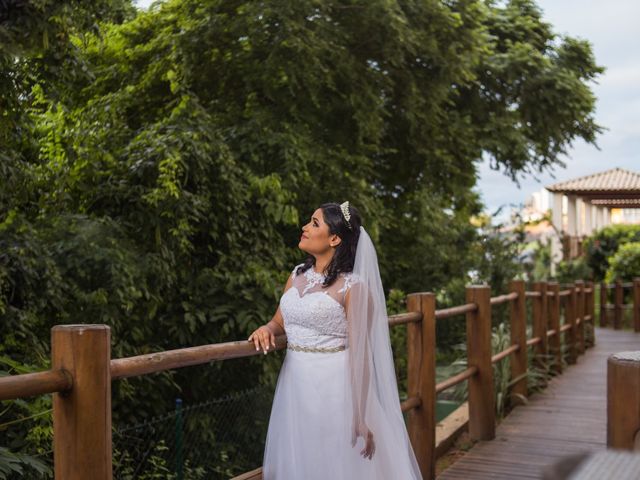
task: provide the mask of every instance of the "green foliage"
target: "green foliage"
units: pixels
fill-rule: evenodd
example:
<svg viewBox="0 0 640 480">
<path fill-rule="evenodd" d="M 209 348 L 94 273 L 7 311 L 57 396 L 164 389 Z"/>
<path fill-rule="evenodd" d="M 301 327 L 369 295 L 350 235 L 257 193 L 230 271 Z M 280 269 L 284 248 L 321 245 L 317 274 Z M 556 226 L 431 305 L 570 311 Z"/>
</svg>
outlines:
<svg viewBox="0 0 640 480">
<path fill-rule="evenodd" d="M 13 478 L 11 472 L 25 476 L 40 473 L 52 478 L 53 470 L 48 458 L 53 440 L 52 411 L 52 399 L 50 394 L 36 397 L 16 400 L 11 402 L 5 401 L 0 409 L 0 436 L 3 444 L 0 448 L 0 480 Z M 0 344 L 0 377 L 15 374 L 24 374 L 36 372 L 38 368 L 25 364 L 1 354 L 2 350 Z M 37 458 L 42 454 L 44 458 Z"/>
<path fill-rule="evenodd" d="M 506 410 L 508 400 L 511 393 L 510 388 L 514 382 L 511 382 L 511 370 L 508 357 L 493 364 L 494 383 L 496 404 L 496 416 L 501 419 L 504 415 Z M 492 355 L 501 352 L 511 346 L 511 337 L 510 332 L 505 323 L 501 323 L 496 328 L 492 329 L 492 337 L 491 339 Z"/>
<path fill-rule="evenodd" d="M 401 326 L 390 327 L 390 340 L 394 357 L 394 361 L 396 376 L 400 398 L 403 400 L 407 398 L 408 394 L 407 377 L 407 325 L 399 325 Z M 406 293 L 399 289 L 391 288 L 386 298 L 388 315 L 393 315 L 406 312 Z"/>
<path fill-rule="evenodd" d="M 634 281 L 632 280 L 640 275 L 640 242 L 632 242 L 621 245 L 613 256 L 609 259 L 609 266 L 604 279 L 606 283 L 611 283 L 618 279 L 627 282 Z"/>
<path fill-rule="evenodd" d="M 164 440 L 161 440 L 154 444 L 146 462 L 148 468 L 143 471 L 139 471 L 137 467 L 137 459 L 133 459 L 126 450 L 121 452 L 114 449 L 114 458 L 120 460 L 114 466 L 118 471 L 118 478 L 121 480 L 177 480 L 180 478 L 186 480 L 200 480 L 205 478 L 205 472 L 203 468 L 198 467 L 194 468 L 190 466 L 188 460 L 184 466 L 182 477 L 178 477 L 177 473 L 169 468 L 163 454 L 168 448 Z"/>
<path fill-rule="evenodd" d="M 52 469 L 43 462 L 31 456 L 24 454 L 14 453 L 4 447 L 0 447 L 0 480 L 8 480 L 13 477 L 12 474 L 18 474 L 22 477 L 26 474 L 33 475 L 34 473 L 48 475 L 50 479 L 52 475 Z"/>
<path fill-rule="evenodd" d="M 593 273 L 586 257 L 582 256 L 569 260 L 562 260 L 557 264 L 556 279 L 559 283 L 571 283 L 578 279 L 583 279 L 585 280 L 593 278 Z"/>
<path fill-rule="evenodd" d="M 475 187 L 477 162 L 485 156 L 515 179 L 515 173 L 552 168 L 576 137 L 593 143 L 600 128 L 593 120 L 594 100 L 589 84 L 600 72 L 587 42 L 555 35 L 531 0 L 501 2 L 420 0 L 349 2 L 264 2 L 196 0 L 158 2 L 149 12 L 138 12 L 126 0 L 22 2 L 0 22 L 0 108 L 0 253 L 0 353 L 20 364 L 47 369 L 51 326 L 63 323 L 106 323 L 112 330 L 112 358 L 242 338 L 272 316 L 290 268 L 302 253 L 295 247 L 302 220 L 322 202 L 347 198 L 358 207 L 378 248 L 383 284 L 403 292 L 434 290 L 439 308 L 463 303 L 466 283 L 488 282 L 496 293 L 505 291 L 506 282 L 522 273 L 516 261 L 518 234 L 508 238 L 494 228 L 473 223 L 483 209 Z M 257 383 L 274 384 L 281 358 L 274 354 L 118 381 L 113 384 L 114 422 L 138 421 L 168 410 L 177 391 L 189 403 Z M 453 320 L 438 330 L 439 346 L 457 343 L 462 328 Z M 407 330 L 399 327 L 392 338 L 399 358 Z M 46 433 L 29 438 L 25 421 L 15 435 L 39 443 Z M 398 309 L 400 294 L 392 293 L 390 307 Z M 18 408 L 5 421 L 19 419 Z M 48 405 L 33 403 L 43 413 Z"/>
<path fill-rule="evenodd" d="M 594 281 L 599 282 L 603 280 L 608 269 L 610 260 L 622 245 L 634 242 L 640 242 L 640 226 L 636 225 L 620 224 L 607 226 L 597 231 L 586 239 L 583 246 L 587 263 L 594 273 Z"/>
<path fill-rule="evenodd" d="M 453 346 L 452 349 L 458 357 L 455 360 L 447 364 L 437 365 L 436 370 L 436 384 L 446 380 L 463 371 L 467 368 L 466 351 L 466 344 L 462 343 Z M 442 399 L 451 400 L 461 403 L 468 399 L 468 386 L 466 380 L 442 392 L 438 397 Z"/>
<path fill-rule="evenodd" d="M 503 418 L 513 406 L 516 399 L 510 388 L 523 377 L 511 378 L 511 369 L 508 357 L 493 364 L 494 386 L 496 405 L 496 415 L 498 419 Z M 544 388 L 551 376 L 550 372 L 555 358 L 550 355 L 541 356 L 528 354 L 527 359 L 527 371 L 525 375 L 527 382 L 529 395 Z M 438 366 L 436 370 L 436 383 L 441 382 L 467 369 L 466 343 L 461 343 L 454 346 L 455 351 L 459 352 L 457 357 L 454 361 L 447 365 Z M 492 328 L 491 341 L 491 347 L 492 355 L 496 355 L 511 346 L 511 339 L 510 330 L 507 323 L 503 322 Z M 468 382 L 462 382 L 442 393 L 440 397 L 461 402 L 466 401 L 468 396 Z M 527 402 L 527 398 L 517 395 L 517 402 Z M 531 326 L 527 326 L 527 338 L 531 338 Z M 567 347 L 563 345 L 563 352 L 567 352 Z M 567 366 L 564 361 L 563 366 Z"/>
<path fill-rule="evenodd" d="M 551 281 L 551 271 L 550 273 L 552 259 L 551 256 L 551 247 L 552 239 L 548 238 L 545 240 L 536 239 L 533 256 L 533 261 L 527 273 L 527 279 L 532 282 L 541 281 Z"/>
<path fill-rule="evenodd" d="M 477 239 L 470 245 L 465 262 L 467 270 L 452 276 L 436 293 L 436 304 L 438 309 L 445 308 L 466 303 L 465 288 L 471 284 L 479 284 L 490 285 L 492 296 L 508 292 L 510 280 L 524 277 L 525 267 L 519 260 L 524 244 L 524 222 L 517 222 L 514 229 L 506 231 L 504 223 L 495 223 L 495 217 L 500 214 L 500 208 L 491 215 L 480 215 L 471 219 L 476 228 L 473 235 Z M 447 351 L 455 345 L 465 341 L 465 320 L 463 315 L 438 322 L 436 329 L 438 347 L 442 350 L 441 359 L 448 357 Z M 495 327 L 506 320 L 508 312 L 499 305 L 494 310 L 492 322 Z M 454 360 L 449 356 L 449 361 Z"/>
<path fill-rule="evenodd" d="M 482 139 L 482 148 L 491 154 L 493 163 L 504 166 L 517 183 L 516 172 L 526 164 L 542 171 L 564 154 L 572 137 L 581 137 L 591 143 L 602 129 L 595 123 L 593 113 L 596 100 L 587 83 L 605 70 L 595 62 L 589 42 L 553 33 L 551 25 L 543 21 L 541 9 L 531 0 L 512 0 L 505 2 L 489 2 L 489 13 L 485 22 L 490 38 L 489 49 L 472 89 L 472 124 L 477 126 Z M 470 100 L 466 95 L 461 97 L 466 103 Z"/>
</svg>

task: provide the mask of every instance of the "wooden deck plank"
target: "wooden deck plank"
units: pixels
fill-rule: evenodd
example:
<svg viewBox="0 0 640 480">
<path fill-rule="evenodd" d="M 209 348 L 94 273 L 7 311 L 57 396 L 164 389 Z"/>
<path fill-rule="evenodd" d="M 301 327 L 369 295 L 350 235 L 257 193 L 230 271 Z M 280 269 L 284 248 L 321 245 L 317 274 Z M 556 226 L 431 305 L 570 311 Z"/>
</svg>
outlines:
<svg viewBox="0 0 640 480">
<path fill-rule="evenodd" d="M 468 452 L 438 476 L 438 480 L 481 479 L 503 480 L 541 478 L 542 468 L 569 454 L 606 449 L 606 387 L 607 357 L 614 352 L 640 349 L 640 334 L 624 331 L 596 328 L 596 345 L 578 358 L 577 364 L 569 366 L 561 375 L 553 378 L 545 390 L 531 396 L 527 405 L 517 407 L 498 425 L 495 440 L 479 442 Z"/>
</svg>

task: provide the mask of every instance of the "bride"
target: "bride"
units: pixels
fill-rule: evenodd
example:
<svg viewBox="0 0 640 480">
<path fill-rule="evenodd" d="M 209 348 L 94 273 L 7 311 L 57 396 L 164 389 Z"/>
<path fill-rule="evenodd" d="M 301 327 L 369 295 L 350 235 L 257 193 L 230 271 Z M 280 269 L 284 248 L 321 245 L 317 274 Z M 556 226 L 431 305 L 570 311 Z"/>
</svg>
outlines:
<svg viewBox="0 0 640 480">
<path fill-rule="evenodd" d="M 411 480 L 422 478 L 408 435 L 401 410 L 390 340 L 385 298 L 380 276 L 376 252 L 370 237 L 363 227 L 357 209 L 346 203 L 323 203 L 303 228 L 298 247 L 308 254 L 306 261 L 296 266 L 289 277 L 275 315 L 271 321 L 255 330 L 248 339 L 266 354 L 275 347 L 275 336 L 287 333 L 287 351 L 277 380 L 266 439 L 263 462 L 263 480 L 358 480 L 362 479 Z"/>
</svg>

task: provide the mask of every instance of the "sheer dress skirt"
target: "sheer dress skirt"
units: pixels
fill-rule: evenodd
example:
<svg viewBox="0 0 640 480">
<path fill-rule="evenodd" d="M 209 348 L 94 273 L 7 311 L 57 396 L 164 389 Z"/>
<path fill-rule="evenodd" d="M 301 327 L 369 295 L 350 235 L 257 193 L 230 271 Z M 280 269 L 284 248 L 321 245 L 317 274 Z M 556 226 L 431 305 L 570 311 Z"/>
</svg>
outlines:
<svg viewBox="0 0 640 480">
<path fill-rule="evenodd" d="M 263 480 L 312 480 L 319 479 L 355 480 L 359 478 L 377 478 L 374 472 L 377 449 L 372 459 L 361 457 L 360 452 L 364 447 L 364 439 L 358 438 L 355 448 L 341 437 L 345 420 L 344 389 L 346 370 L 347 351 L 327 352 L 296 351 L 288 348 L 278 378 L 268 427 L 263 460 Z"/>
</svg>

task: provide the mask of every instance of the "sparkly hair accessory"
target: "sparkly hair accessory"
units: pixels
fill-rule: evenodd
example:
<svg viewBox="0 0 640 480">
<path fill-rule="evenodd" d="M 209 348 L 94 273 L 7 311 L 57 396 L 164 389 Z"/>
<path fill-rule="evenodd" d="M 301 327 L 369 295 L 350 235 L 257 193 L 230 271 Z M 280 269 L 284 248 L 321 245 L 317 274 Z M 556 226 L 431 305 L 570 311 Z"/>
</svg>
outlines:
<svg viewBox="0 0 640 480">
<path fill-rule="evenodd" d="M 349 203 L 350 202 L 346 201 L 340 205 L 340 207 L 342 211 L 343 217 L 345 218 L 347 225 L 350 230 L 352 230 L 352 227 L 349 221 L 350 221 Z"/>
</svg>

